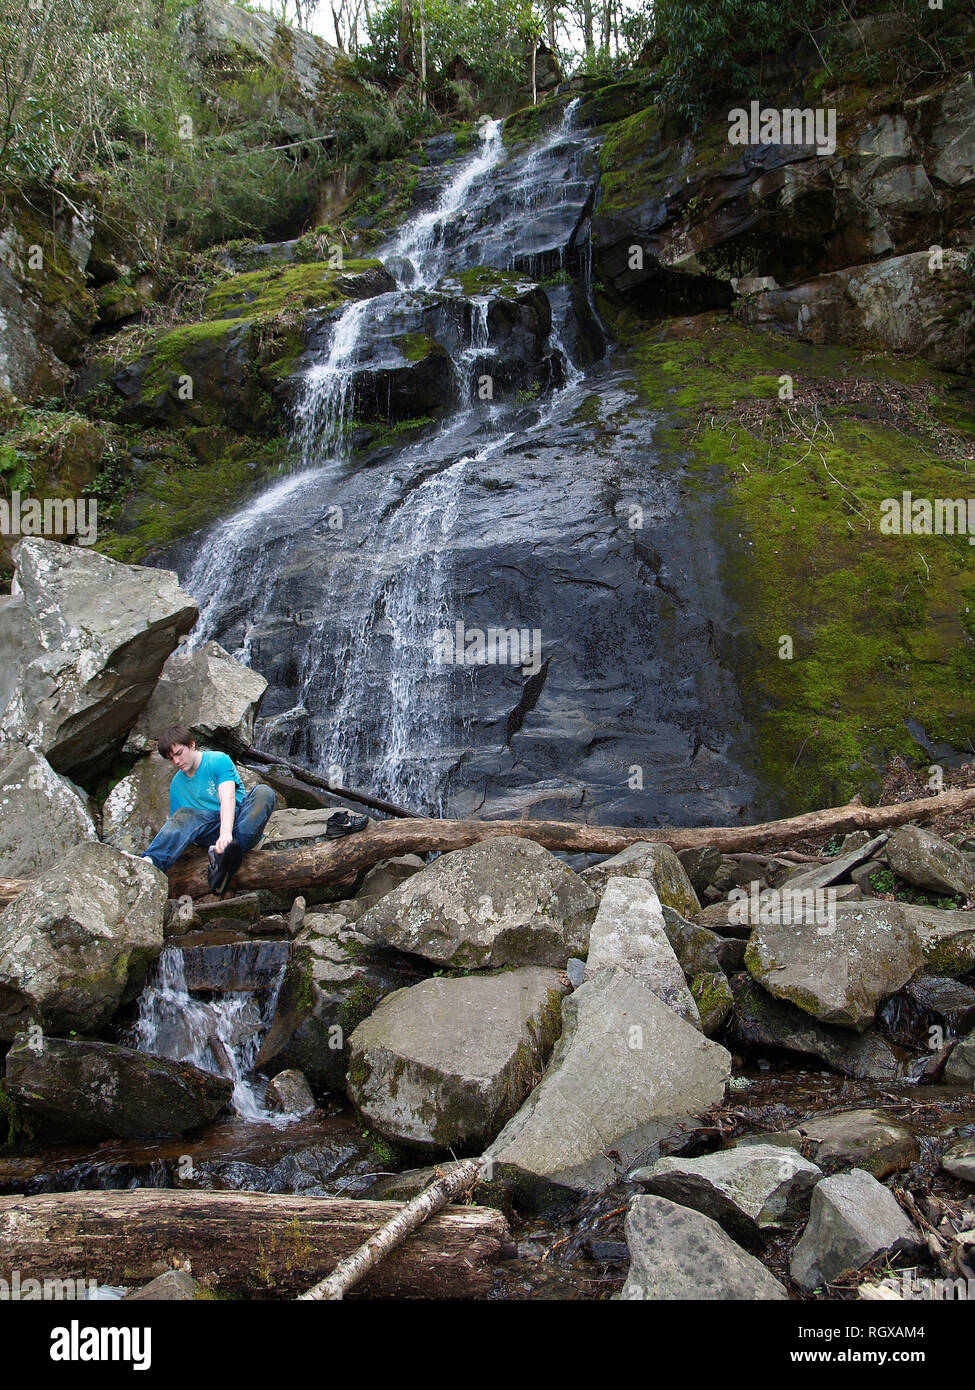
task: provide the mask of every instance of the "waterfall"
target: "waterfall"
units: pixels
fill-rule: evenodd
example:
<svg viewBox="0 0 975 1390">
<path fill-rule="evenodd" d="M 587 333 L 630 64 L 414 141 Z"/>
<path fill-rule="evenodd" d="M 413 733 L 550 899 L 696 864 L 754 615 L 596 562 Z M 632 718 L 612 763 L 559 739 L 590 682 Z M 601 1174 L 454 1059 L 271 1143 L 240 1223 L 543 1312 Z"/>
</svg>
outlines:
<svg viewBox="0 0 975 1390">
<path fill-rule="evenodd" d="M 166 945 L 139 1000 L 139 1016 L 132 1030 L 133 1045 L 142 1052 L 192 1064 L 200 1069 L 225 1077 L 233 1083 L 232 1106 L 238 1117 L 269 1123 L 288 1123 L 288 1118 L 265 1110 L 262 1086 L 251 1078 L 254 1062 L 273 1017 L 284 969 L 283 962 L 270 989 L 220 992 L 209 1001 L 198 1000 L 187 988 L 183 952 L 178 946 Z"/>
<path fill-rule="evenodd" d="M 289 615 L 296 631 L 289 708 L 270 709 L 259 737 L 265 747 L 298 757 L 338 780 L 365 782 L 382 796 L 443 813 L 448 769 L 466 754 L 463 710 L 474 693 L 471 680 L 451 680 L 435 659 L 434 634 L 462 615 L 455 611 L 454 530 L 472 466 L 505 448 L 525 407 L 516 398 L 479 400 L 477 380 L 491 362 L 492 293 L 457 294 L 456 275 L 479 265 L 530 276 L 562 266 L 568 234 L 591 194 L 593 178 L 575 170 L 585 141 L 571 134 L 576 101 L 532 150 L 512 156 L 504 147 L 500 121 L 483 121 L 479 146 L 447 179 L 434 206 L 416 215 L 377 253 L 397 282 L 396 291 L 346 305 L 328 321 L 328 339 L 296 381 L 292 433 L 300 469 L 209 532 L 183 582 L 202 607 L 192 645 L 217 637 L 240 659 L 261 668 L 260 634 Z M 454 317 L 448 344 L 455 408 L 433 431 L 397 452 L 391 469 L 358 487 L 347 459 L 347 429 L 356 412 L 356 381 L 379 365 L 380 345 L 400 321 L 410 327 L 432 302 Z M 288 594 L 309 563 L 317 534 L 329 545 L 328 590 L 311 606 L 312 622 L 295 612 Z M 573 387 L 580 376 L 565 340 L 571 297 L 562 294 L 543 350 L 552 381 Z M 322 514 L 332 496 L 343 498 L 343 530 L 324 535 Z"/>
</svg>

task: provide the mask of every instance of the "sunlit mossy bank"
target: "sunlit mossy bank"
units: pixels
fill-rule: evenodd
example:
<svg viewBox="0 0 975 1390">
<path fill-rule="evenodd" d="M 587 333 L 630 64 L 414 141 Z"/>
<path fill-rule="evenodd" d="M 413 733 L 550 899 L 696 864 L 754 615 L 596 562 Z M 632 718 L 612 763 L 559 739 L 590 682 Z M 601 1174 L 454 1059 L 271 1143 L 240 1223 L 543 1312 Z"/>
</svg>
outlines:
<svg viewBox="0 0 975 1390">
<path fill-rule="evenodd" d="M 966 535 L 882 535 L 882 501 L 908 491 L 916 498 L 960 498 L 975 494 L 975 383 L 908 359 L 800 344 L 743 327 L 716 313 L 648 329 L 622 314 L 614 324 L 628 348 L 638 389 L 647 404 L 663 411 L 657 442 L 687 462 L 688 503 L 710 498 L 724 586 L 737 611 L 737 624 L 722 652 L 739 673 L 749 720 L 757 722 L 761 771 L 797 810 L 837 802 L 877 785 L 879 769 L 894 753 L 932 763 L 932 746 L 943 742 L 970 753 L 975 732 L 975 553 Z M 792 377 L 794 398 L 780 400 L 780 378 Z"/>
</svg>

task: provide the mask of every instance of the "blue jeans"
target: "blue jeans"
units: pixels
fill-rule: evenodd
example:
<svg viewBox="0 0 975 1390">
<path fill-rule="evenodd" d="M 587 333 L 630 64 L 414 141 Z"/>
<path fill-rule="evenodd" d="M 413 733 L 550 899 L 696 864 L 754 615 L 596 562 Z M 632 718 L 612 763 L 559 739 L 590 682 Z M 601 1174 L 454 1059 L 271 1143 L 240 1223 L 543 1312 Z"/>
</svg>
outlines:
<svg viewBox="0 0 975 1390">
<path fill-rule="evenodd" d="M 212 815 L 190 808 L 179 808 L 167 821 L 141 856 L 149 859 L 159 870 L 166 871 L 190 845 L 194 844 L 207 849 L 220 837 L 220 814 Z M 233 835 L 245 852 L 258 842 L 274 807 L 275 793 L 267 786 L 258 785 L 236 807 Z"/>
</svg>

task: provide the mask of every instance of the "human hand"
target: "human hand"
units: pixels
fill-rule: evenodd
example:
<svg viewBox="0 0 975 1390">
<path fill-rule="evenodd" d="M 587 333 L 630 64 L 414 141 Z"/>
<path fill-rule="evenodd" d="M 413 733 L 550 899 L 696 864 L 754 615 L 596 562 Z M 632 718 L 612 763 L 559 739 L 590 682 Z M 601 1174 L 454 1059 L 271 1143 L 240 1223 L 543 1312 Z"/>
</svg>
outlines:
<svg viewBox="0 0 975 1390">
<path fill-rule="evenodd" d="M 222 854 L 227 848 L 231 842 L 232 836 L 228 834 L 220 836 L 212 847 L 218 855 Z"/>
</svg>

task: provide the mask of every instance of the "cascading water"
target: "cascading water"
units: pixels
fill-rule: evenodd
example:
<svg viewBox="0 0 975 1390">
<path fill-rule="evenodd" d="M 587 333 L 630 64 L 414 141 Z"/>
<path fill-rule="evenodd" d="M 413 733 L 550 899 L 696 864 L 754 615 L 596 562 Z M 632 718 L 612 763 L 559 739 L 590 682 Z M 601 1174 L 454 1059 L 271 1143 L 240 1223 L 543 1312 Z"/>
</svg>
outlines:
<svg viewBox="0 0 975 1390">
<path fill-rule="evenodd" d="M 308 320 L 309 346 L 301 373 L 293 378 L 294 440 L 301 467 L 193 545 L 168 556 L 202 606 L 194 642 L 214 638 L 264 674 L 271 685 L 256 732 L 261 747 L 420 810 L 462 815 L 514 809 L 553 796 L 619 824 L 665 816 L 679 824 L 728 819 L 751 791 L 750 775 L 727 752 L 741 723 L 733 688 L 715 659 L 714 631 L 725 609 L 708 554 L 695 544 L 680 486 L 653 446 L 653 423 L 610 358 L 590 297 L 589 219 L 598 183 L 597 137 L 574 127 L 574 107 L 531 151 L 506 149 L 498 123 L 486 123 L 478 149 L 445 177 L 436 205 L 414 216 L 378 253 L 396 288 Z M 540 635 L 544 659 L 534 664 L 441 665 L 437 635 L 457 624 Z M 634 789 L 634 764 L 653 790 Z"/>
<path fill-rule="evenodd" d="M 172 944 L 164 949 L 139 1000 L 139 1016 L 132 1030 L 132 1042 L 140 1051 L 174 1060 L 188 1062 L 205 1071 L 224 1076 L 233 1083 L 232 1107 L 240 1118 L 268 1123 L 288 1123 L 288 1119 L 265 1110 L 261 1083 L 252 1078 L 254 1062 L 273 1017 L 284 969 L 284 962 L 268 990 L 224 991 L 206 1001 L 196 998 L 187 987 L 183 951 Z"/>
</svg>

